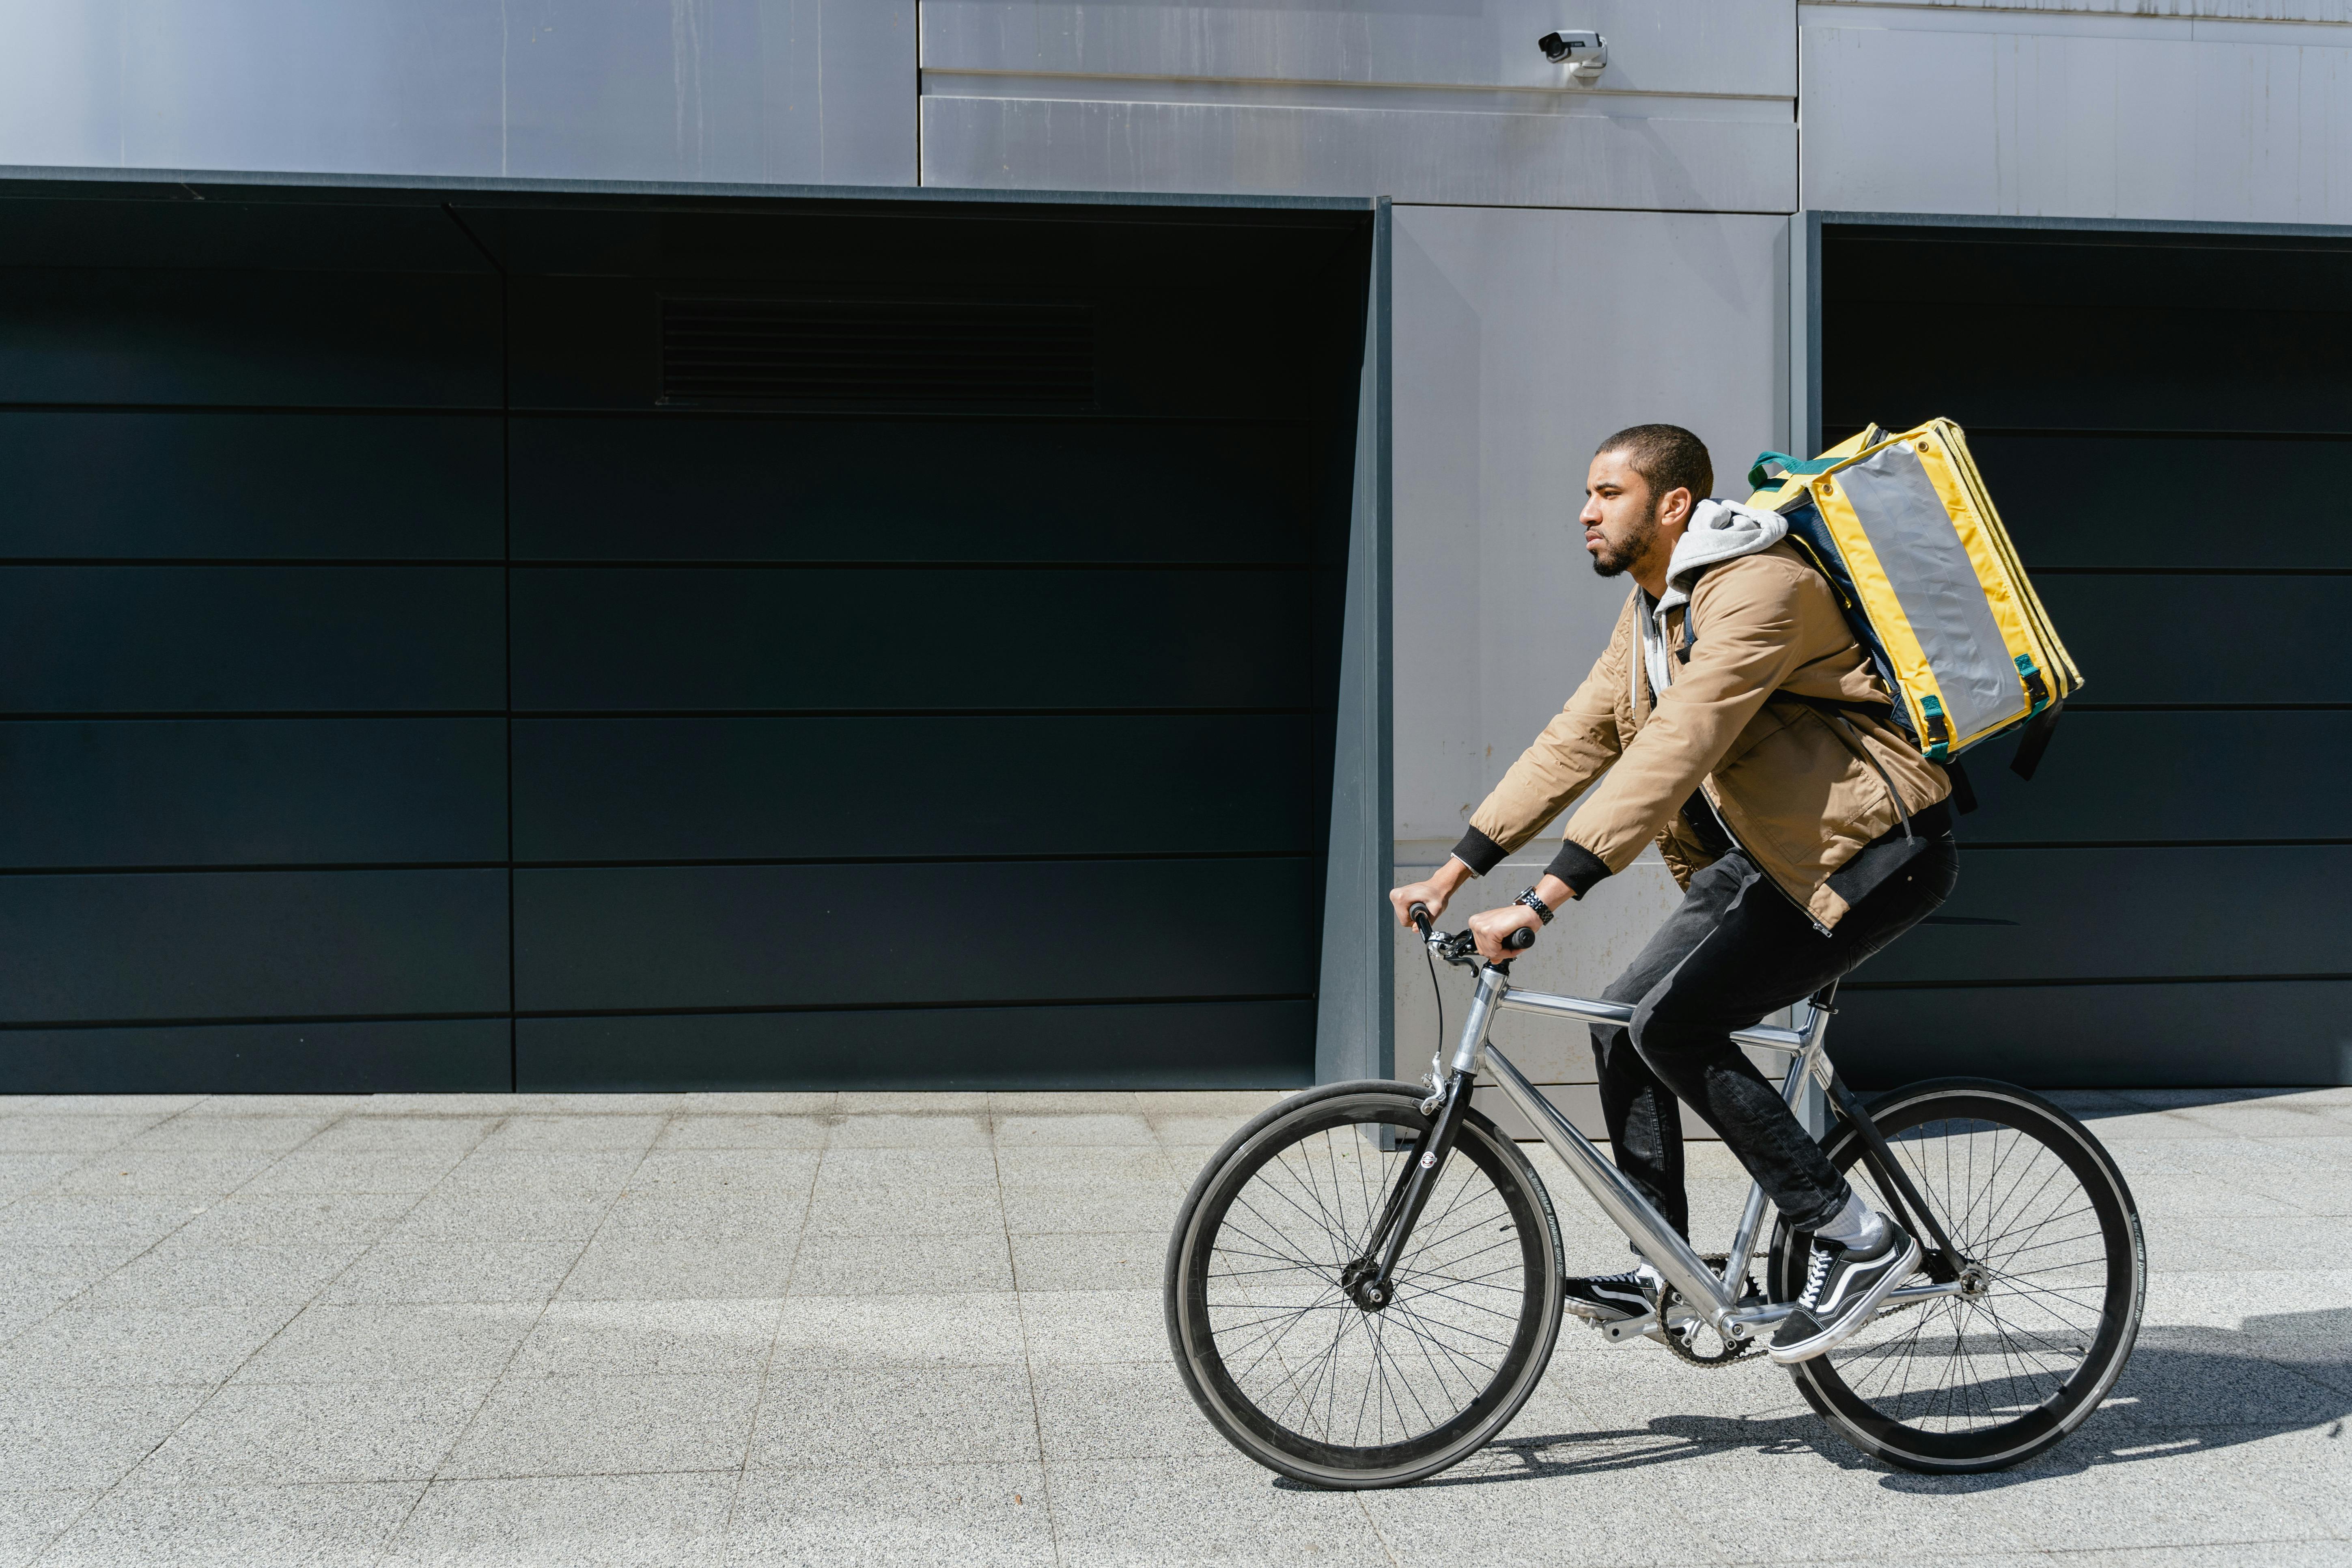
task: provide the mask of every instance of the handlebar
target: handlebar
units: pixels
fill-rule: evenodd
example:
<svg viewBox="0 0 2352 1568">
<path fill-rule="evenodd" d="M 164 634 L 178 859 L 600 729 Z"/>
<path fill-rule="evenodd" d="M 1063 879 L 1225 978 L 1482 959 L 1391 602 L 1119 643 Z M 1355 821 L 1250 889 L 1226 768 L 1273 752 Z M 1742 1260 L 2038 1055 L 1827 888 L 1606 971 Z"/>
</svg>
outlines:
<svg viewBox="0 0 2352 1568">
<path fill-rule="evenodd" d="M 1426 903 L 1416 900 L 1408 909 L 1408 916 L 1419 930 L 1424 942 L 1434 952 L 1454 963 L 1475 964 L 1475 942 L 1467 931 L 1450 936 L 1434 931 L 1430 911 Z M 1523 927 L 1511 931 L 1501 943 L 1508 951 L 1522 952 L 1534 946 L 1537 932 L 1531 928 Z"/>
</svg>

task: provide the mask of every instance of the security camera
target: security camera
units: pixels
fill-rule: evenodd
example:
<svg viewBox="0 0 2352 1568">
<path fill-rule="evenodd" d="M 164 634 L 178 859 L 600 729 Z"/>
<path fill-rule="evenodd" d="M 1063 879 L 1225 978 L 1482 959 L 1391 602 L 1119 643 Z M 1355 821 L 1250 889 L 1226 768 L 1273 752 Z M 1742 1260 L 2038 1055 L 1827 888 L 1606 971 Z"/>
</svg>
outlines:
<svg viewBox="0 0 2352 1568">
<path fill-rule="evenodd" d="M 1607 65 L 1606 39 L 1597 31 L 1586 29 L 1562 29 L 1544 36 L 1537 41 L 1548 58 L 1555 64 L 1567 64 L 1570 77 L 1588 84 L 1598 79 Z"/>
</svg>

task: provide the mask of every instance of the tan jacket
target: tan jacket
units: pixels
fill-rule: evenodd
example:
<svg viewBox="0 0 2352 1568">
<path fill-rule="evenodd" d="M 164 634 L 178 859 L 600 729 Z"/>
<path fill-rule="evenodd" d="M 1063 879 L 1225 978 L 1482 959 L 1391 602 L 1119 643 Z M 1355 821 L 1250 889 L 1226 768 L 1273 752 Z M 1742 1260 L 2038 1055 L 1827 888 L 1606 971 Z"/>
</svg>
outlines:
<svg viewBox="0 0 2352 1568">
<path fill-rule="evenodd" d="M 1886 706 L 1890 698 L 1842 616 L 1826 579 L 1786 542 L 1708 568 L 1696 583 L 1689 610 L 1668 610 L 1666 643 L 1674 677 L 1661 700 L 1650 691 L 1638 639 L 1643 592 L 1632 592 L 1608 647 L 1579 689 L 1477 809 L 1458 854 L 1482 875 L 1582 795 L 1551 869 L 1578 892 L 1622 869 L 1654 841 L 1681 884 L 1710 860 L 1681 810 L 1697 790 L 1768 877 L 1826 930 L 1839 922 L 1850 901 L 1832 880 L 1864 847 L 1900 825 L 1893 791 L 1913 815 L 1946 799 L 1951 786 L 1943 770 L 1923 758 L 1906 735 L 1875 714 L 1814 708 L 1795 698 Z"/>
</svg>

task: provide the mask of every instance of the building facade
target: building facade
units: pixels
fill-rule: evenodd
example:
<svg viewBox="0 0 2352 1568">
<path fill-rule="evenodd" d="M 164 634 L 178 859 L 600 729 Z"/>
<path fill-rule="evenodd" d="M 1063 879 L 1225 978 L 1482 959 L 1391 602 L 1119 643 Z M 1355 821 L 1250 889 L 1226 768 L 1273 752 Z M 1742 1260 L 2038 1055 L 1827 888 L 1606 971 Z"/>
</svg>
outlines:
<svg viewBox="0 0 2352 1568">
<path fill-rule="evenodd" d="M 2014 0 L 2002 6 L 1732 0 L 1021 4 L 994 0 L 362 0 L 338 5 L 0 3 L 0 471 L 8 474 L 0 698 L 0 1076 L 11 1088 L 564 1088 L 1283 1083 L 1415 1068 L 1437 1020 L 1419 957 L 1377 919 L 1389 877 L 1430 865 L 1604 641 L 1624 587 L 1591 578 L 1570 526 L 1596 439 L 1642 419 L 1696 429 L 1732 496 L 1752 456 L 1945 414 L 1962 422 L 2087 684 L 2032 786 L 1982 762 L 1956 900 L 1847 986 L 1841 1057 L 1863 1082 L 1969 1069 L 2045 1084 L 2352 1081 L 2337 784 L 2352 739 L 2325 635 L 2352 609 L 2352 562 L 2323 511 L 2352 437 L 2352 6 L 2340 0 Z M 1562 990 L 1602 985 L 1675 896 L 1654 856 L 1561 916 L 1522 979 Z M 1528 1035 L 1514 1055 L 1581 1110 L 1582 1041 Z M 1608 62 L 1588 81 L 1535 47 L 1555 27 L 1601 33 Z M 1549 857 L 1538 843 L 1486 885 L 1507 898 Z"/>
</svg>

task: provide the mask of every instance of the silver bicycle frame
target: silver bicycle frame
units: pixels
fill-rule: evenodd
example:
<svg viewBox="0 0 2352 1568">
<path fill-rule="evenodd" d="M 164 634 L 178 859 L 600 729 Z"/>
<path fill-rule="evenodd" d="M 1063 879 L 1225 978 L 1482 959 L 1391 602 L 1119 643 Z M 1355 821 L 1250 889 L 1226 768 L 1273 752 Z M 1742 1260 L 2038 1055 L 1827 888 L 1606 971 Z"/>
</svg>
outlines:
<svg viewBox="0 0 2352 1568">
<path fill-rule="evenodd" d="M 1634 1009 L 1623 1004 L 1513 989 L 1502 970 L 1485 964 L 1449 1070 L 1476 1073 L 1482 1053 L 1495 1080 L 1608 1216 L 1699 1315 L 1720 1333 L 1744 1333 L 1788 1316 L 1790 1304 L 1740 1308 L 1738 1300 L 1767 1201 L 1761 1187 L 1752 1184 L 1720 1278 L 1622 1174 L 1485 1036 L 1496 1011 L 1519 1012 L 1594 1025 L 1631 1026 Z M 1781 1091 L 1793 1110 L 1809 1075 L 1822 1071 L 1829 1011 L 1808 1004 L 1796 1028 L 1759 1026 L 1733 1033 L 1733 1041 L 1791 1057 Z M 1897 1289 L 1886 1298 L 1889 1308 L 1960 1292 L 1955 1282 Z"/>
</svg>

